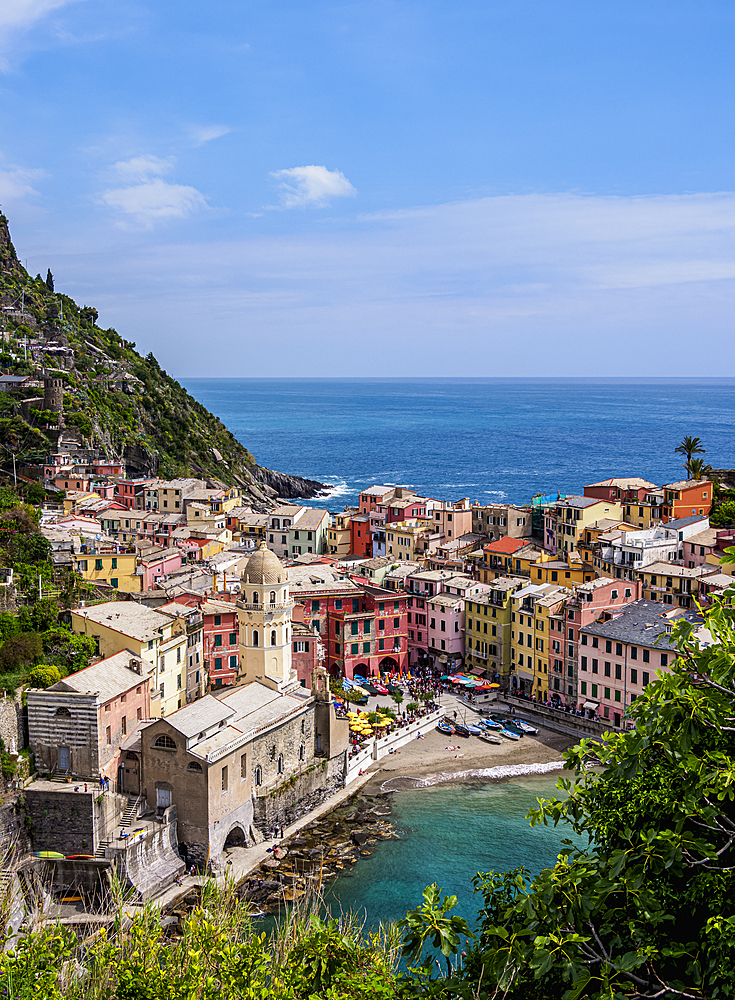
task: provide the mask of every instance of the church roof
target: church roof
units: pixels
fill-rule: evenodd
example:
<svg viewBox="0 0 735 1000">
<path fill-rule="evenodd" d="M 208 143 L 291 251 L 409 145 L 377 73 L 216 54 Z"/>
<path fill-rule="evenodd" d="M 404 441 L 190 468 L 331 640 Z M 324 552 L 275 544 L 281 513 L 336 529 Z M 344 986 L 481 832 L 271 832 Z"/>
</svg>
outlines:
<svg viewBox="0 0 735 1000">
<path fill-rule="evenodd" d="M 248 560 L 242 578 L 243 582 L 256 585 L 269 584 L 279 584 L 285 582 L 286 571 L 277 556 L 266 547 L 265 543 L 261 542 L 260 546 Z"/>
</svg>

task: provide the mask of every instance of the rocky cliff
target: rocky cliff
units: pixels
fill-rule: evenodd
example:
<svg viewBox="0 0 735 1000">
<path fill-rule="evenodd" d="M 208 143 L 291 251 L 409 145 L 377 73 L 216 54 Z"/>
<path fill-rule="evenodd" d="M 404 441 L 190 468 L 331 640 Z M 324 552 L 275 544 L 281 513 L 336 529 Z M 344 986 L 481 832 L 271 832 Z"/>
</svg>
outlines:
<svg viewBox="0 0 735 1000">
<path fill-rule="evenodd" d="M 0 214 L 0 327 L 5 335 L 0 352 L 0 367 L 13 374 L 58 378 L 63 384 L 63 419 L 44 408 L 43 389 L 36 386 L 0 394 L 0 444 L 5 464 L 14 452 L 17 462 L 40 462 L 65 439 L 76 439 L 80 445 L 99 449 L 109 458 L 124 456 L 131 475 L 196 476 L 242 486 L 246 496 L 259 506 L 271 506 L 275 498 L 315 497 L 324 487 L 320 483 L 262 468 L 222 422 L 196 400 L 162 368 L 151 353 L 144 357 L 135 350 L 135 344 L 112 329 L 99 326 L 97 310 L 55 290 L 52 275 L 31 277 L 20 264 L 10 236 L 7 219 Z"/>
</svg>

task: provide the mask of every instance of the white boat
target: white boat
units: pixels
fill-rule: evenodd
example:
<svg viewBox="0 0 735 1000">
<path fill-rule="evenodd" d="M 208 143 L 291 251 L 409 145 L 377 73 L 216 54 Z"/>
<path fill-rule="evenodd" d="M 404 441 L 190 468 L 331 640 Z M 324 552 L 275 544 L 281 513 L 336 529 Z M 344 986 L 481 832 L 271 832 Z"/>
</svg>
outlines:
<svg viewBox="0 0 735 1000">
<path fill-rule="evenodd" d="M 518 733 L 510 729 L 503 728 L 499 730 L 500 736 L 513 741 L 517 741 L 521 739 L 521 735 Z"/>
<path fill-rule="evenodd" d="M 512 721 L 513 725 L 520 729 L 524 732 L 529 734 L 534 735 L 538 733 L 538 729 L 529 723 L 523 720 L 519 719 L 513 719 Z"/>
<path fill-rule="evenodd" d="M 487 743 L 495 745 L 501 745 L 503 741 L 500 737 L 491 732 L 487 732 L 478 736 L 479 739 Z"/>
</svg>

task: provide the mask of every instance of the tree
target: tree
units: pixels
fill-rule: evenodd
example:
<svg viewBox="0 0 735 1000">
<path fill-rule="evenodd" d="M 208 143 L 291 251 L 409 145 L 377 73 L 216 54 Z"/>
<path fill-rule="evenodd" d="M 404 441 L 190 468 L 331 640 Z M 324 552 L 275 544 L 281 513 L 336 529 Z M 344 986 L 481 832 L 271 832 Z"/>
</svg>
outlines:
<svg viewBox="0 0 735 1000">
<path fill-rule="evenodd" d="M 688 477 L 696 480 L 703 479 L 709 476 L 713 471 L 712 466 L 707 463 L 702 459 L 692 458 L 688 464 Z"/>
<path fill-rule="evenodd" d="M 50 661 L 69 671 L 74 672 L 87 666 L 92 656 L 97 653 L 97 640 L 91 636 L 77 635 L 66 627 L 58 625 L 42 633 L 42 638 L 44 656 Z"/>
<path fill-rule="evenodd" d="M 46 286 L 49 291 L 53 293 L 54 291 L 54 281 L 52 273 L 48 268 L 47 275 L 45 281 Z"/>
<path fill-rule="evenodd" d="M 628 713 L 636 728 L 620 734 L 608 734 L 594 748 L 586 739 L 566 754 L 565 767 L 572 777 L 559 783 L 569 794 L 565 800 L 546 800 L 530 815 L 532 823 L 566 824 L 590 843 L 581 849 L 566 841 L 557 864 L 530 882 L 522 872 L 478 876 L 478 888 L 484 898 L 479 939 L 467 965 L 467 976 L 482 974 L 510 1000 L 532 997 L 600 1000 L 625 997 L 629 1000 L 726 997 L 735 995 L 735 701 L 735 587 L 705 614 L 704 629 L 684 621 L 673 628 L 679 656 L 669 672 L 661 672 Z M 590 772 L 588 764 L 598 758 L 604 765 L 603 773 Z"/>
<path fill-rule="evenodd" d="M 41 638 L 37 633 L 20 633 L 7 639 L 0 649 L 0 672 L 8 673 L 20 667 L 33 664 L 44 653 Z"/>
<path fill-rule="evenodd" d="M 674 449 L 675 453 L 685 456 L 686 461 L 683 467 L 687 470 L 688 478 L 691 478 L 690 472 L 690 468 L 693 455 L 706 453 L 706 449 L 702 446 L 700 437 L 685 436 L 679 446 Z"/>
<path fill-rule="evenodd" d="M 396 705 L 397 710 L 400 711 L 400 706 L 404 699 L 404 694 L 399 690 L 395 690 L 391 695 L 392 699 Z"/>
</svg>

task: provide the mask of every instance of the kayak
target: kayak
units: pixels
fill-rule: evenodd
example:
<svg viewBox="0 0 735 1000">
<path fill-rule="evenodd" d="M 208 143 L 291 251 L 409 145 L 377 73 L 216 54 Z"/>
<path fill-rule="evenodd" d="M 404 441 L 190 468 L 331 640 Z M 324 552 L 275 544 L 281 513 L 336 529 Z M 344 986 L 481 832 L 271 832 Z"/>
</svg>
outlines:
<svg viewBox="0 0 735 1000">
<path fill-rule="evenodd" d="M 87 860 L 94 859 L 94 855 L 84 854 L 77 854 L 73 855 L 67 855 L 66 858 L 68 860 Z"/>
<path fill-rule="evenodd" d="M 65 859 L 65 857 L 62 853 L 51 851 L 40 851 L 34 853 L 34 857 L 38 858 L 47 859 Z"/>
</svg>

